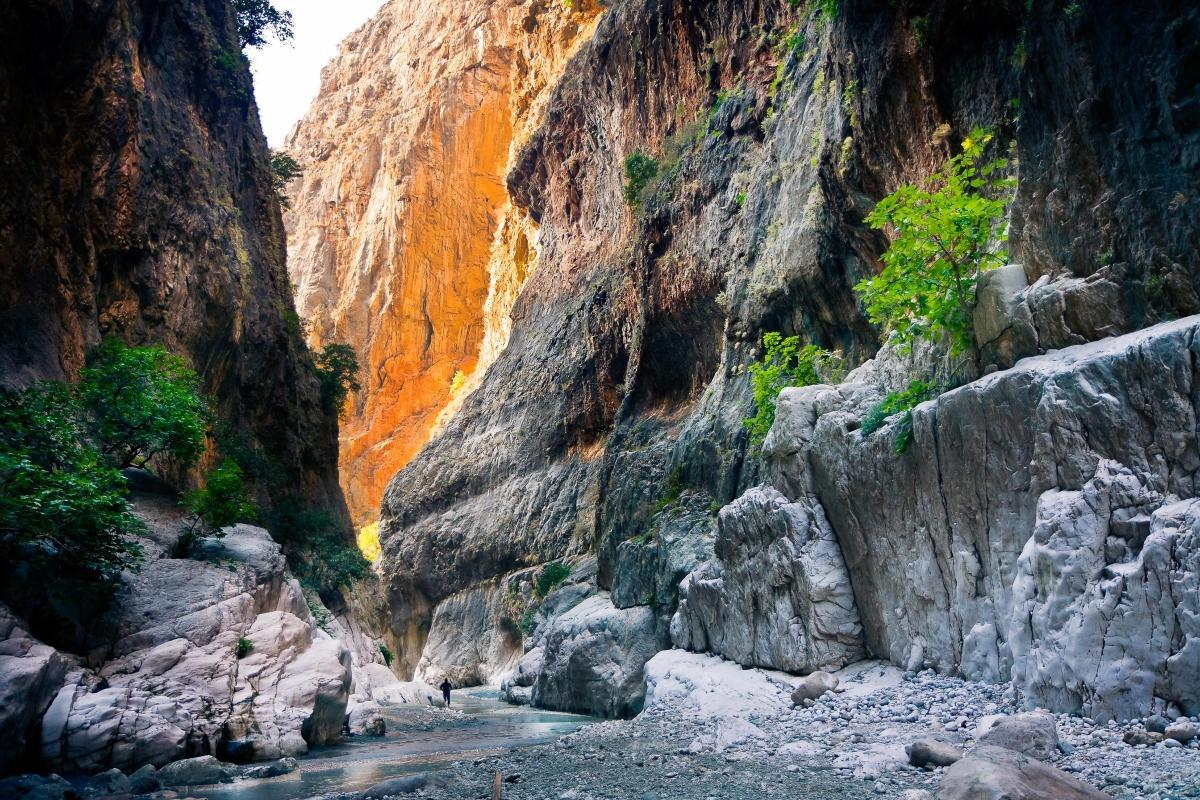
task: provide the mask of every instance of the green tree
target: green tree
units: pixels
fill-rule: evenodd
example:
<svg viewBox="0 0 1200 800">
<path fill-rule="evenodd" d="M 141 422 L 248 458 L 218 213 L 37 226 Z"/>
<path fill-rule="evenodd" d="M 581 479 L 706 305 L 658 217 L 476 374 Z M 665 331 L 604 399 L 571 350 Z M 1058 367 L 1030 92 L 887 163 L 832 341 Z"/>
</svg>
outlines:
<svg viewBox="0 0 1200 800">
<path fill-rule="evenodd" d="M 243 47 L 263 47 L 267 42 L 267 35 L 272 35 L 281 42 L 290 40 L 294 37 L 292 13 L 288 11 L 280 11 L 268 0 L 231 0 L 236 15 L 239 44 Z"/>
<path fill-rule="evenodd" d="M 316 373 L 319 381 L 322 399 L 328 409 L 336 410 L 340 417 L 344 411 L 345 402 L 351 392 L 358 392 L 361 388 L 358 378 L 360 367 L 354 350 L 350 345 L 333 343 L 313 355 Z"/>
<path fill-rule="evenodd" d="M 640 152 L 635 152 L 626 158 L 624 165 L 625 182 L 623 192 L 624 199 L 628 205 L 634 208 L 641 208 L 643 190 L 658 173 L 659 165 L 656 160 Z"/>
<path fill-rule="evenodd" d="M 156 456 L 165 455 L 185 465 L 194 463 L 203 451 L 210 415 L 208 402 L 201 392 L 197 375 L 182 358 L 171 354 L 160 346 L 132 347 L 110 337 L 92 354 L 87 367 L 81 370 L 78 396 L 88 420 L 88 434 L 98 449 L 120 469 L 131 466 L 144 467 Z"/>
<path fill-rule="evenodd" d="M 267 516 L 267 525 L 282 544 L 301 583 L 311 590 L 325 596 L 343 587 L 370 574 L 370 563 L 363 555 L 357 546 L 346 539 L 336 517 L 327 510 L 307 505 L 300 498 L 292 498 L 277 505 Z"/>
<path fill-rule="evenodd" d="M 193 535 L 198 531 L 208 534 L 220 535 L 221 529 L 239 522 L 251 522 L 257 518 L 257 509 L 250 499 L 241 469 L 235 461 L 226 458 L 209 472 L 202 488 L 188 493 L 184 497 L 184 505 L 191 512 L 188 533 Z"/>
<path fill-rule="evenodd" d="M 884 267 L 880 274 L 855 285 L 871 321 L 891 332 L 893 341 L 905 350 L 918 338 L 934 341 L 945 334 L 956 354 L 973 347 L 972 311 L 978 274 L 1007 262 L 1005 214 L 1013 181 L 1002 176 L 1006 163 L 1003 159 L 983 161 L 984 151 L 994 134 L 978 128 L 963 143 L 963 151 L 921 185 L 905 185 L 881 201 L 866 219 L 872 227 L 889 231 L 895 237 L 882 258 Z"/>
<path fill-rule="evenodd" d="M 68 565 L 72 570 L 106 583 L 114 580 L 122 569 L 135 567 L 143 555 L 140 546 L 130 537 L 144 529 L 127 508 L 125 478 L 94 449 L 81 441 L 80 412 L 75 395 L 64 384 L 40 383 L 20 392 L 0 392 L 0 547 L 6 561 L 16 557 L 15 550 L 22 549 L 21 557 L 47 565 Z"/>
<path fill-rule="evenodd" d="M 806 386 L 824 382 L 837 382 L 845 372 L 845 363 L 840 355 L 811 344 L 800 348 L 798 336 L 784 337 L 779 332 L 769 332 L 763 335 L 764 354 L 762 359 L 749 366 L 756 410 L 755 415 L 744 420 L 744 424 L 750 430 L 752 443 L 760 444 L 764 441 L 774 421 L 777 399 L 783 388 L 794 386 Z"/>
<path fill-rule="evenodd" d="M 272 150 L 269 163 L 273 188 L 282 206 L 286 208 L 290 207 L 290 201 L 285 194 L 284 190 L 288 183 L 302 175 L 304 171 L 298 162 L 288 153 L 280 150 Z"/>
</svg>

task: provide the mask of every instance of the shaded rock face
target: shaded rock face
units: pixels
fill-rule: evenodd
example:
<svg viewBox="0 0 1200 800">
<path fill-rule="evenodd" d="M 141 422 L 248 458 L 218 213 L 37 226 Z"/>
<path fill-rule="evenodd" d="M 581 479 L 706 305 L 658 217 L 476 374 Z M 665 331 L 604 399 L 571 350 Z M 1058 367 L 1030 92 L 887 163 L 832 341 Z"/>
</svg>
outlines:
<svg viewBox="0 0 1200 800">
<path fill-rule="evenodd" d="M 352 399 L 341 432 L 341 464 L 347 499 L 356 524 L 376 519 L 385 484 L 426 441 L 440 411 L 455 400 L 452 387 L 457 371 L 468 375 L 488 365 L 508 334 L 508 310 L 537 256 L 537 230 L 522 211 L 509 205 L 504 179 L 513 143 L 526 137 L 568 55 L 590 34 L 600 7 L 595 4 L 393 1 L 342 44 L 338 57 L 324 70 L 317 100 L 284 145 L 302 164 L 306 172 L 289 190 L 291 209 L 287 214 L 289 271 L 297 288 L 297 310 L 310 323 L 309 336 L 315 346 L 338 340 L 353 345 L 363 366 L 362 390 Z"/>
<path fill-rule="evenodd" d="M 36 731 L 35 724 L 49 705 L 64 680 L 68 664 L 57 651 L 32 637 L 6 607 L 0 605 L 0 773 L 7 773 L 20 765 L 27 747 Z"/>
<path fill-rule="evenodd" d="M 868 366 L 841 386 L 784 390 L 775 426 L 766 443 L 767 472 L 783 494 L 821 505 L 842 548 L 869 649 L 911 669 L 930 667 L 988 681 L 1011 680 L 1027 704 L 1104 719 L 1143 716 L 1172 702 L 1189 714 L 1196 712 L 1198 667 L 1196 526 L 1200 468 L 1196 421 L 1199 316 L 1029 359 L 924 403 L 913 411 L 913 441 L 901 456 L 892 451 L 897 429 L 893 423 L 865 439 L 856 428 L 878 392 L 855 379 L 870 375 Z"/>
<path fill-rule="evenodd" d="M 336 420 L 321 406 L 318 386 L 296 324 L 284 262 L 284 236 L 245 60 L 239 51 L 231 8 L 225 0 L 147 4 L 123 0 L 96 4 L 15 1 L 0 8 L 0 128 L 6 132 L 0 158 L 0 314 L 0 379 L 9 386 L 70 375 L 82 364 L 86 350 L 110 333 L 137 342 L 159 342 L 191 361 L 224 419 L 278 462 L 287 475 L 280 492 L 296 492 L 337 513 L 344 509 L 336 476 Z"/>
<path fill-rule="evenodd" d="M 129 772 L 145 764 L 162 765 L 184 757 L 211 754 L 238 761 L 269 759 L 306 752 L 309 746 L 332 743 L 340 737 L 352 683 L 351 656 L 345 645 L 317 628 L 297 583 L 286 575 L 283 554 L 264 529 L 243 525 L 228 529 L 222 541 L 208 543 L 208 561 L 153 556 L 132 581 L 110 613 L 105 628 L 112 631 L 112 643 L 89 654 L 89 662 L 49 651 L 72 666 L 65 676 L 60 668 L 52 692 L 53 698 L 38 722 L 40 741 L 27 743 L 28 761 L 53 770 L 94 771 L 114 767 Z M 39 695 L 31 690 L 8 714 L 23 707 L 36 716 Z M 7 670 L 0 673 L 0 688 L 7 693 L 21 678 Z M 0 648 L 7 650 L 22 643 L 19 628 L 13 628 Z M 25 668 L 36 662 L 27 655 L 18 662 Z"/>
<path fill-rule="evenodd" d="M 844 0 L 835 20 L 772 3 L 630 1 L 611 7 L 554 90 L 541 124 L 521 149 L 506 180 L 511 198 L 539 225 L 538 262 L 513 306 L 508 344 L 442 432 L 391 482 L 383 500 L 381 536 L 395 633 L 405 666 L 415 667 L 436 605 L 455 592 L 534 562 L 593 549 L 600 557 L 598 582 L 622 608 L 651 607 L 650 577 L 661 573 L 650 548 L 635 548 L 664 510 L 692 494 L 722 506 L 767 477 L 741 423 L 751 408 L 746 368 L 764 331 L 781 330 L 863 362 L 879 345 L 850 288 L 875 270 L 886 240 L 861 222 L 880 196 L 941 166 L 972 126 L 991 126 L 1019 164 L 1010 249 L 1020 272 L 1001 292 L 991 361 L 1005 368 L 1023 356 L 1137 329 L 1162 316 L 1191 312 L 1197 278 L 1192 197 L 1197 182 L 1196 127 L 1185 123 L 1198 98 L 1194 69 L 1197 11 L 1179 2 L 1136 11 L 1106 2 L 1075 19 L 1050 2 L 936 3 L 920 11 L 881 2 Z M 925 454 L 921 472 L 897 471 L 885 435 L 859 446 L 848 426 L 892 384 L 863 377 L 838 436 L 820 427 L 820 446 L 842 456 L 813 456 L 820 506 L 843 551 L 868 650 L 903 664 L 967 665 L 972 676 L 1008 677 L 1012 569 L 1033 529 L 1037 495 L 1050 488 L 1077 490 L 1093 475 L 1072 455 L 1063 455 L 1059 478 L 1005 501 L 1018 520 L 1000 552 L 988 551 L 978 521 L 1002 514 L 1001 506 L 953 515 L 989 492 L 970 478 L 984 468 L 989 486 L 1023 483 L 1033 448 L 1072 438 L 1061 426 L 1026 439 L 1034 382 L 1027 370 L 1007 384 L 982 383 L 938 403 L 969 403 L 960 424 L 989 445 L 987 463 L 939 473 Z M 621 200 L 623 159 L 639 149 L 661 160 L 671 177 L 651 184 L 637 213 Z M 909 566 L 915 591 L 897 597 L 878 574 L 901 569 L 913 541 L 927 535 L 942 550 Z M 1116 70 L 1092 61 L 1109 44 L 1126 59 Z M 791 502 L 808 502 L 794 485 L 775 483 Z M 1114 411 L 1112 438 L 1121 439 L 1128 420 Z M 1128 411 L 1150 401 L 1118 392 Z M 928 447 L 925 427 L 905 465 Z M 773 43 L 803 33 L 795 52 Z M 1026 441 L 1020 454 L 991 441 Z M 1030 317 L 1015 339 L 1017 307 Z M 867 498 L 866 522 L 849 513 Z M 1168 425 L 1179 432 L 1190 420 L 1177 414 Z M 964 444 L 939 438 L 940 453 Z M 1145 74 L 1162 90 L 1147 97 Z M 953 523 L 942 523 L 943 496 Z"/>
<path fill-rule="evenodd" d="M 689 574 L 680 586 L 681 599 L 671 627 L 674 645 L 687 649 L 717 653 L 745 665 L 807 673 L 819 668 L 839 668 L 865 657 L 861 628 L 848 574 L 834 533 L 820 510 L 789 502 L 778 492 L 768 488 L 754 488 L 721 511 L 715 558 Z"/>
</svg>

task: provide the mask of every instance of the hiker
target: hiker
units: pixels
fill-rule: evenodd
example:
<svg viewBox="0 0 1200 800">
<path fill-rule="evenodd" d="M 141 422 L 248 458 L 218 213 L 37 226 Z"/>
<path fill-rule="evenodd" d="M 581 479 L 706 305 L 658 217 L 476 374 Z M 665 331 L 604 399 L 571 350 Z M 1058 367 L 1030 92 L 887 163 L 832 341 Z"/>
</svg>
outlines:
<svg viewBox="0 0 1200 800">
<path fill-rule="evenodd" d="M 441 689 L 446 706 L 449 708 L 450 704 L 451 685 L 447 678 L 445 678 L 439 688 Z"/>
</svg>

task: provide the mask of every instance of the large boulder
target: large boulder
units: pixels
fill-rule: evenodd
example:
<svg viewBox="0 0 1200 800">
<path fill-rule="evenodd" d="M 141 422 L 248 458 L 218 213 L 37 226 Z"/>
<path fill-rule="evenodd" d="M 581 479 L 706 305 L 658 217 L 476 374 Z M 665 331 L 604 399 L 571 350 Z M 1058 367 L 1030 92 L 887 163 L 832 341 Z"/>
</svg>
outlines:
<svg viewBox="0 0 1200 800">
<path fill-rule="evenodd" d="M 818 505 L 791 502 L 774 488 L 753 488 L 719 512 L 716 557 L 690 573 L 680 586 L 680 604 L 671 624 L 672 639 L 677 647 L 721 654 L 742 664 L 802 673 L 825 667 L 836 669 L 865 657 L 860 621 L 846 566 L 835 536 Z"/>
<path fill-rule="evenodd" d="M 984 745 L 948 767 L 942 779 L 937 800 L 1051 800 L 1111 800 L 1110 796 L 1094 788 L 1073 776 L 1031 757 L 1006 748 Z"/>
<path fill-rule="evenodd" d="M 230 782 L 237 774 L 237 768 L 230 764 L 223 763 L 211 755 L 179 760 L 171 763 L 158 770 L 157 776 L 164 786 L 174 787 L 204 785 Z"/>
<path fill-rule="evenodd" d="M 649 607 L 641 606 L 625 609 L 616 609 L 605 593 L 588 598 L 552 621 L 546 636 L 544 664 L 533 687 L 532 700 L 534 706 L 614 717 L 633 716 L 642 710 L 644 698 L 644 665 L 660 649 L 655 633 L 655 616 Z"/>
<path fill-rule="evenodd" d="M 18 764 L 24 753 L 34 724 L 49 706 L 63 682 L 67 669 L 66 662 L 55 649 L 33 638 L 8 608 L 0 604 L 0 773 L 6 772 Z"/>
<path fill-rule="evenodd" d="M 1035 712 L 984 719 L 977 730 L 977 744 L 1003 747 L 1045 761 L 1052 759 L 1059 754 L 1058 747 L 1059 743 L 1054 716 L 1046 713 Z"/>
</svg>

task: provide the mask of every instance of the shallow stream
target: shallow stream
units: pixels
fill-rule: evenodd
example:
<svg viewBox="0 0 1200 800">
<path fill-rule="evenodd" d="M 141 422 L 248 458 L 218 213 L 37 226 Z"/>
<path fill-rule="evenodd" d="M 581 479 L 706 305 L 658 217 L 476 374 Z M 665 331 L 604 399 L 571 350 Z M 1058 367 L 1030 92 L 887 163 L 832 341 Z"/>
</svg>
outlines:
<svg viewBox="0 0 1200 800">
<path fill-rule="evenodd" d="M 348 737 L 339 745 L 315 749 L 298 759 L 300 769 L 292 774 L 275 778 L 190 789 L 187 796 L 219 800 L 294 800 L 332 792 L 364 790 L 384 780 L 407 774 L 432 771 L 449 767 L 449 763 L 509 749 L 547 742 L 595 720 L 589 717 L 509 705 L 499 700 L 495 687 L 454 691 L 452 711 L 409 705 L 385 705 L 387 731 L 384 737 Z"/>
</svg>

